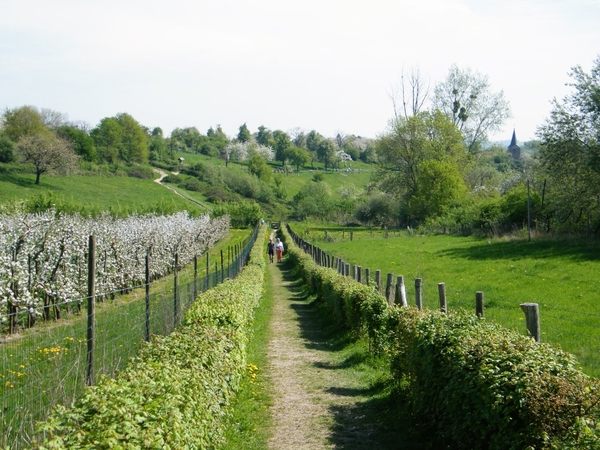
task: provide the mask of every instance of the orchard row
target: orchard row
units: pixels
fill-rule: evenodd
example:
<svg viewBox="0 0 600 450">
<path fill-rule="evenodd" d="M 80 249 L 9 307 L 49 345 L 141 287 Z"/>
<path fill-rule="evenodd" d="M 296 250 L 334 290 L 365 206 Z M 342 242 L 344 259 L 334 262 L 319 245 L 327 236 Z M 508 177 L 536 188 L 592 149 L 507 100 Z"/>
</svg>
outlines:
<svg viewBox="0 0 600 450">
<path fill-rule="evenodd" d="M 123 219 L 113 218 L 107 214 L 97 218 L 87 218 L 80 215 L 66 215 L 49 210 L 42 213 L 30 214 L 22 213 L 0 214 L 0 322 L 5 325 L 11 320 L 15 326 L 17 313 L 27 310 L 30 327 L 40 315 L 48 318 L 51 309 L 62 303 L 80 302 L 87 294 L 89 236 L 94 235 L 96 243 L 96 293 L 102 297 L 145 284 L 146 258 L 148 254 L 150 279 L 161 277 L 174 269 L 175 255 L 180 266 L 185 265 L 212 246 L 229 231 L 229 216 L 211 219 L 206 215 L 195 218 L 183 212 L 167 216 L 149 215 L 133 215 Z"/>
</svg>

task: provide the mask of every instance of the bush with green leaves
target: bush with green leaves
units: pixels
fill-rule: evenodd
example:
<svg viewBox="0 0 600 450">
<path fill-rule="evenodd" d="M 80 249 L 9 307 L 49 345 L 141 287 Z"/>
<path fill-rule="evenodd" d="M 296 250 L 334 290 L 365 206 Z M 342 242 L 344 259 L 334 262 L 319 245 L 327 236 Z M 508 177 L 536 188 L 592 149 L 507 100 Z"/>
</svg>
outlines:
<svg viewBox="0 0 600 450">
<path fill-rule="evenodd" d="M 40 427 L 47 437 L 38 449 L 141 448 L 180 449 L 210 449 L 220 447 L 224 442 L 224 432 L 230 405 L 246 366 L 246 345 L 249 339 L 254 310 L 262 296 L 265 267 L 265 257 L 261 241 L 251 251 L 249 264 L 235 280 L 229 280 L 202 294 L 187 312 L 183 324 L 168 336 L 157 336 L 142 349 L 140 353 L 116 379 L 103 378 L 97 385 L 86 390 L 83 396 L 70 408 L 58 407 Z M 257 235 L 264 236 L 264 230 Z"/>
<path fill-rule="evenodd" d="M 255 202 L 243 201 L 239 202 L 219 203 L 217 207 L 213 209 L 213 216 L 218 217 L 226 215 L 230 215 L 230 223 L 232 228 L 246 228 L 254 226 L 261 218 L 261 209 L 259 204 Z"/>
<path fill-rule="evenodd" d="M 178 185 L 181 187 L 185 189 L 190 191 L 199 192 L 203 190 L 204 188 L 204 184 L 200 181 L 198 179 L 191 177 L 185 179 Z"/>
<path fill-rule="evenodd" d="M 225 171 L 224 176 L 224 181 L 228 188 L 248 199 L 257 199 L 260 193 L 260 184 L 257 178 L 249 174 L 231 170 L 229 171 Z"/>
<path fill-rule="evenodd" d="M 585 439 L 589 448 L 598 448 L 600 442 L 590 428 L 587 436 L 574 426 L 583 421 L 595 427 L 599 412 L 600 384 L 577 369 L 573 356 L 547 344 L 539 344 L 530 338 L 464 311 L 445 313 L 435 311 L 393 307 L 388 310 L 386 320 L 388 351 L 392 358 L 392 373 L 410 405 L 420 432 L 431 437 L 432 448 L 460 448 L 517 449 L 566 448 Z"/>
<path fill-rule="evenodd" d="M 283 236 L 289 257 L 306 283 L 328 307 L 338 325 L 343 328 L 351 331 L 358 335 L 367 334 L 375 351 L 379 351 L 382 347 L 381 341 L 383 326 L 384 315 L 387 305 L 385 298 L 371 285 L 360 284 L 349 278 L 341 276 L 336 270 L 322 267 L 315 263 L 312 258 L 301 250 L 294 244 L 288 231 L 283 229 Z"/>
</svg>

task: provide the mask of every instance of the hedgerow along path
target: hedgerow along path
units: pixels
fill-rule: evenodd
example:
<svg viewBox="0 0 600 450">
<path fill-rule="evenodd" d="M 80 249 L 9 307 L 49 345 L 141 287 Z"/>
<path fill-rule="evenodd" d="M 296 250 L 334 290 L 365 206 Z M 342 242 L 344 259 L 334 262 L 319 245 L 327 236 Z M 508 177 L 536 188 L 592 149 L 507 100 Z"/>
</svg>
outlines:
<svg viewBox="0 0 600 450">
<path fill-rule="evenodd" d="M 410 440 L 398 407 L 389 398 L 384 367 L 370 356 L 367 343 L 354 341 L 341 333 L 327 320 L 325 311 L 306 294 L 301 281 L 297 278 L 291 265 L 285 258 L 281 264 L 268 264 L 273 302 L 269 344 L 267 349 L 268 361 L 265 374 L 272 393 L 272 422 L 268 446 L 270 450 L 301 449 L 345 449 L 349 450 L 368 449 L 402 449 L 417 448 Z"/>
</svg>

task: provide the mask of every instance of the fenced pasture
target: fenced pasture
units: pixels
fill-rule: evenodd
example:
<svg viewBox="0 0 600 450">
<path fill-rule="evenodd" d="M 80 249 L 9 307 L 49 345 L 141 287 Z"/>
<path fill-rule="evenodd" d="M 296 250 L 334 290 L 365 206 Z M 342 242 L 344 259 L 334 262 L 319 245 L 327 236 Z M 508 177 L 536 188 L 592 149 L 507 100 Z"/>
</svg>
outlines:
<svg viewBox="0 0 600 450">
<path fill-rule="evenodd" d="M 80 396 L 89 380 L 90 370 L 90 338 L 87 309 L 88 299 L 59 305 L 63 313 L 61 320 L 42 323 L 31 329 L 21 329 L 19 334 L 4 336 L 0 342 L 0 426 L 2 430 L 0 437 L 0 447 L 13 449 L 28 448 L 36 433 L 36 423 L 46 418 L 54 405 L 68 405 Z M 103 376 L 112 377 L 126 365 L 144 343 L 149 335 L 167 335 L 172 331 L 199 293 L 211 288 L 225 279 L 235 277 L 241 269 L 257 235 L 245 230 L 230 230 L 227 237 L 186 267 L 164 278 L 132 288 L 125 294 L 116 293 L 113 300 L 111 293 L 96 292 L 96 298 L 106 298 L 96 302 L 93 338 L 92 373 L 96 381 Z M 72 306 L 79 303 L 83 304 L 80 312 Z"/>
<path fill-rule="evenodd" d="M 384 284 L 388 273 L 404 276 L 409 305 L 415 305 L 415 279 L 422 279 L 423 306 L 430 309 L 439 309 L 438 283 L 445 283 L 448 309 L 461 308 L 475 312 L 477 291 L 484 292 L 485 317 L 517 331 L 527 334 L 524 314 L 519 305 L 523 303 L 539 303 L 541 326 L 541 341 L 555 344 L 576 356 L 584 372 L 596 377 L 600 376 L 600 282 L 597 275 L 600 270 L 600 242 L 584 240 L 533 240 L 521 239 L 505 240 L 441 235 L 435 236 L 418 236 L 408 230 L 390 230 L 355 228 L 309 227 L 292 223 L 290 228 L 302 238 L 350 264 L 370 268 L 371 278 L 379 269 Z"/>
</svg>

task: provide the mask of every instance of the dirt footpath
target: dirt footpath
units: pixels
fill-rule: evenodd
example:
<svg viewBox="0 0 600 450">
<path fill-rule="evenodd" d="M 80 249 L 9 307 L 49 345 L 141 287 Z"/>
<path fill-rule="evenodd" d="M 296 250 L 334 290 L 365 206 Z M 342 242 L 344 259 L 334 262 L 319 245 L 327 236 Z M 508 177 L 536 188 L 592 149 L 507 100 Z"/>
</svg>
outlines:
<svg viewBox="0 0 600 450">
<path fill-rule="evenodd" d="M 271 338 L 268 348 L 269 362 L 265 372 L 273 389 L 273 405 L 272 409 L 273 425 L 269 446 L 271 450 L 298 449 L 371 449 L 392 448 L 378 442 L 376 427 L 371 418 L 364 416 L 365 408 L 360 406 L 369 400 L 369 387 L 356 380 L 361 377 L 352 376 L 340 369 L 347 367 L 336 353 L 336 345 L 318 323 L 318 310 L 307 301 L 300 284 L 294 277 L 285 258 L 283 264 L 269 263 L 270 279 L 273 284 L 274 305 L 271 326 Z"/>
</svg>

